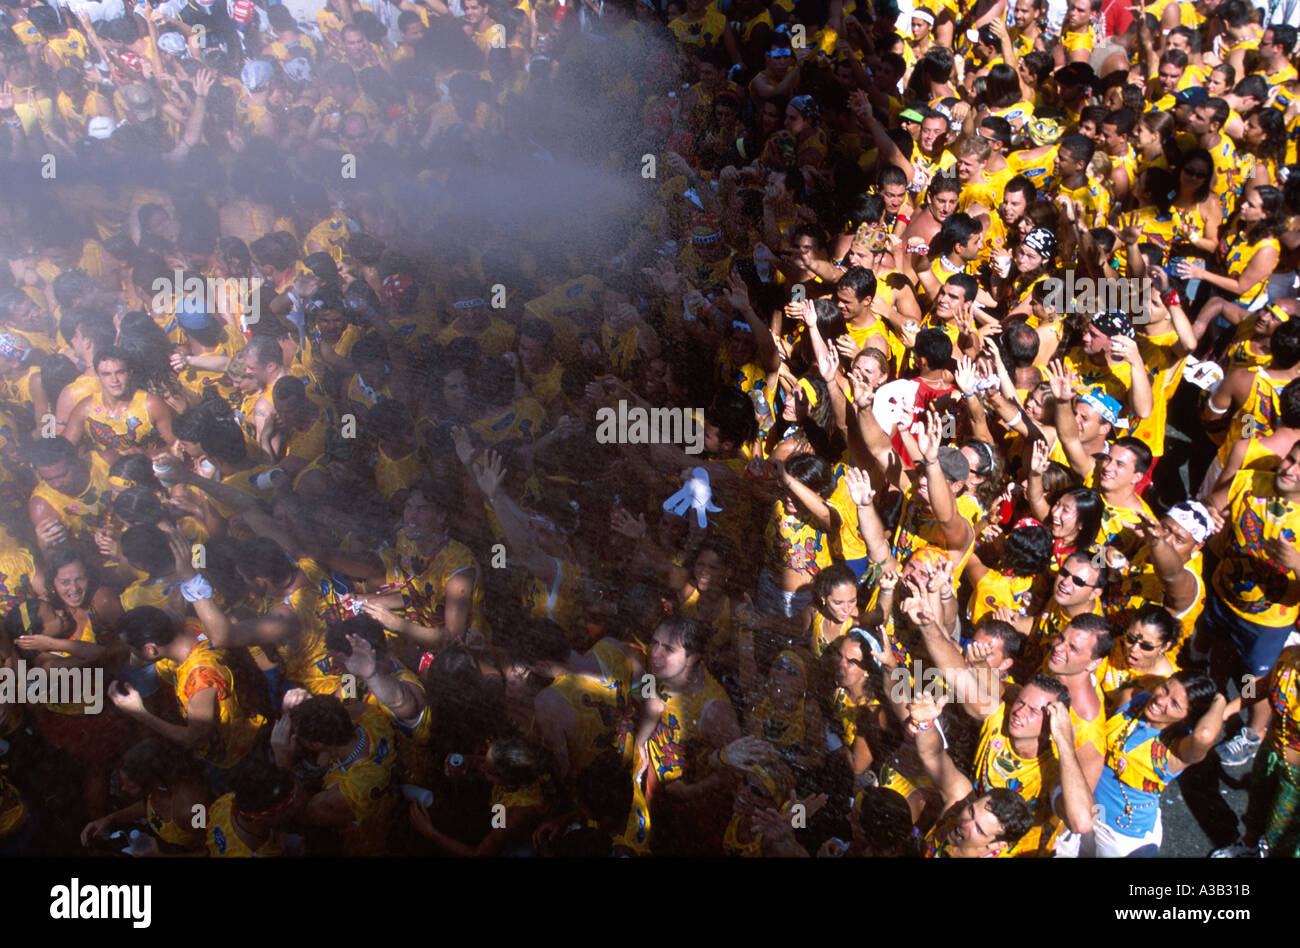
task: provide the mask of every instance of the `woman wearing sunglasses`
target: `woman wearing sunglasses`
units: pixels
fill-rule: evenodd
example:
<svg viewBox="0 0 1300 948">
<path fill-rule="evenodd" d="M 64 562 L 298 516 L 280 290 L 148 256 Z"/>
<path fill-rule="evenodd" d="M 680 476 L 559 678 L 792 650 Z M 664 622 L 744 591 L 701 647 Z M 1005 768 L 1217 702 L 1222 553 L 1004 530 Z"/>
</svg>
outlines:
<svg viewBox="0 0 1300 948">
<path fill-rule="evenodd" d="M 1173 655 L 1179 641 L 1179 625 L 1171 614 L 1160 605 L 1149 603 L 1138 610 L 1123 636 L 1117 638 L 1111 651 L 1095 673 L 1110 711 L 1126 703 L 1131 694 L 1140 691 L 1152 692 L 1166 678 L 1179 671 Z"/>
<path fill-rule="evenodd" d="M 854 775 L 856 788 L 874 785 L 875 777 L 870 771 L 874 762 L 892 752 L 898 743 L 897 736 L 890 740 L 887 732 L 897 721 L 884 707 L 876 664 L 870 661 L 870 653 L 876 647 L 858 628 L 830 643 L 823 656 L 824 667 L 830 671 L 823 679 L 833 683 L 834 689 L 824 703 L 827 726 L 827 753 L 844 757 Z M 830 689 L 824 687 L 820 692 L 824 697 Z"/>
</svg>

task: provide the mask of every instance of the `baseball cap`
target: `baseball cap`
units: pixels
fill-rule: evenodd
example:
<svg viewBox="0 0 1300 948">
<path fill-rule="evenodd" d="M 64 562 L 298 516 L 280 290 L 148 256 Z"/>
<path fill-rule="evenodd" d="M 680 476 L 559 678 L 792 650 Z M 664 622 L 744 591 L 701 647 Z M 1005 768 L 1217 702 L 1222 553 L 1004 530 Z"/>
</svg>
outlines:
<svg viewBox="0 0 1300 948">
<path fill-rule="evenodd" d="M 1185 89 L 1172 94 L 1176 104 L 1185 105 L 1196 107 L 1204 103 L 1209 97 L 1207 90 L 1203 87 L 1198 86 Z"/>
<path fill-rule="evenodd" d="M 961 450 L 949 445 L 941 446 L 938 453 L 939 465 L 946 478 L 951 481 L 963 481 L 971 475 L 969 462 Z"/>
<path fill-rule="evenodd" d="M 87 136 L 92 139 L 105 140 L 111 137 L 116 127 L 114 122 L 111 118 L 104 116 L 95 116 L 88 121 L 87 132 Z"/>
<path fill-rule="evenodd" d="M 914 108 L 908 108 L 902 110 L 899 114 L 899 119 L 914 122 L 922 122 L 924 118 L 921 113 Z"/>
<path fill-rule="evenodd" d="M 176 312 L 176 319 L 181 328 L 192 331 L 205 329 L 212 325 L 213 321 L 206 311 L 203 300 L 195 295 L 184 295 Z"/>
</svg>

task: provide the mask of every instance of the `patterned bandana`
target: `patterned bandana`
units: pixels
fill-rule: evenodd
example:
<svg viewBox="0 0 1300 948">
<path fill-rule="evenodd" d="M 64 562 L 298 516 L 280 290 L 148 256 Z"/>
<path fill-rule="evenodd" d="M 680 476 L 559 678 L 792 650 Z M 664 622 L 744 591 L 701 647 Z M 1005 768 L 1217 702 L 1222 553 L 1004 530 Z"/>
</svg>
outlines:
<svg viewBox="0 0 1300 948">
<path fill-rule="evenodd" d="M 1129 315 L 1119 311 L 1110 311 L 1096 314 L 1093 318 L 1092 323 L 1099 331 L 1110 337 L 1122 335 L 1132 339 L 1136 339 L 1136 333 Z"/>
</svg>

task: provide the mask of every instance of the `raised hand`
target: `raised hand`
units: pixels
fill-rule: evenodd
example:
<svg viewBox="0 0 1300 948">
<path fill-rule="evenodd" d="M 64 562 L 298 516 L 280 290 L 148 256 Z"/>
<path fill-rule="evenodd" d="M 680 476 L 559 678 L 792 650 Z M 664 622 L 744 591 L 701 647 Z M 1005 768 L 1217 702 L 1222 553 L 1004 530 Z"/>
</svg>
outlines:
<svg viewBox="0 0 1300 948">
<path fill-rule="evenodd" d="M 352 650 L 350 655 L 344 659 L 344 666 L 348 672 L 361 679 L 368 679 L 374 675 L 377 667 L 374 651 L 370 642 L 360 636 L 348 635 L 347 640 Z"/>
<path fill-rule="evenodd" d="M 926 412 L 925 424 L 923 430 L 917 433 L 916 440 L 918 449 L 927 464 L 935 462 L 942 444 L 942 424 L 939 414 L 931 409 Z"/>
<path fill-rule="evenodd" d="M 1060 359 L 1051 361 L 1048 366 L 1049 380 L 1053 396 L 1058 402 L 1068 402 L 1072 400 L 1074 395 L 1071 374 Z"/>
<path fill-rule="evenodd" d="M 870 507 L 875 498 L 875 492 L 871 484 L 869 476 L 862 469 L 850 467 L 846 469 L 844 476 L 844 483 L 851 499 L 857 507 Z"/>
<path fill-rule="evenodd" d="M 495 452 L 488 451 L 482 460 L 475 463 L 473 470 L 476 482 L 484 496 L 490 499 L 495 497 L 505 478 L 505 470 L 500 455 Z"/>
<path fill-rule="evenodd" d="M 635 518 L 625 509 L 621 507 L 616 507 L 612 509 L 610 525 L 611 529 L 622 535 L 635 540 L 644 538 L 648 533 L 648 527 L 645 515 L 642 514 Z"/>
<path fill-rule="evenodd" d="M 989 641 L 971 641 L 966 648 L 965 656 L 968 664 L 974 667 L 988 667 L 993 650 L 993 644 Z"/>
<path fill-rule="evenodd" d="M 913 701 L 909 702 L 906 707 L 910 721 L 916 725 L 926 725 L 938 719 L 949 700 L 946 694 L 936 700 L 932 695 L 922 692 Z"/>
<path fill-rule="evenodd" d="M 1050 461 L 1050 450 L 1045 440 L 1036 438 L 1031 451 L 1030 469 L 1033 474 L 1041 477 L 1047 471 Z"/>
<path fill-rule="evenodd" d="M 959 391 L 964 395 L 974 394 L 976 381 L 976 373 L 973 360 L 963 355 L 957 359 L 957 371 L 955 375 L 955 383 Z"/>
</svg>

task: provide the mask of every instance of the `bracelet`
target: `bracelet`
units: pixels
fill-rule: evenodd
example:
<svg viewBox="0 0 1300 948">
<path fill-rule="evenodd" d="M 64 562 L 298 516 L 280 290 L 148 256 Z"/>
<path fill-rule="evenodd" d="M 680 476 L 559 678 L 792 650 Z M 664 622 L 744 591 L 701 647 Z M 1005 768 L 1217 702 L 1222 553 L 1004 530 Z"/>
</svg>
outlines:
<svg viewBox="0 0 1300 948">
<path fill-rule="evenodd" d="M 929 730 L 935 726 L 935 720 L 931 720 L 920 725 L 914 721 L 909 721 L 906 727 L 908 734 L 914 736 Z"/>
<path fill-rule="evenodd" d="M 213 589 L 209 581 L 200 573 L 184 581 L 180 585 L 181 592 L 186 601 L 191 603 L 213 598 Z"/>
</svg>

